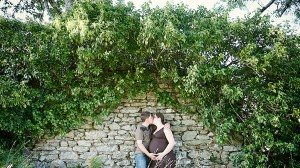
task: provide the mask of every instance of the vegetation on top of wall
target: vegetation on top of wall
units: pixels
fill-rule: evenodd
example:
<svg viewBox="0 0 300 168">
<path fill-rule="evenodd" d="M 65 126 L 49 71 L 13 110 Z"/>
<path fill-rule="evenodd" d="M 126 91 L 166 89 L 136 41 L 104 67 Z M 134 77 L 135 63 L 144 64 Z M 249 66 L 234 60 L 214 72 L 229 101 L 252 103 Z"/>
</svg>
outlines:
<svg viewBox="0 0 300 168">
<path fill-rule="evenodd" d="M 210 11 L 201 7 L 192 10 L 183 5 L 168 4 L 165 8 L 151 8 L 146 3 L 141 10 L 136 10 L 132 4 L 125 4 L 120 1 L 115 4 L 108 0 L 94 2 L 86 0 L 74 4 L 71 10 L 54 19 L 50 25 L 43 25 L 33 22 L 22 22 L 0 18 L 0 59 L 0 109 L 0 131 L 2 144 L 9 146 L 12 138 L 24 141 L 37 139 L 44 135 L 62 134 L 81 125 L 86 117 L 100 118 L 107 115 L 124 98 L 130 98 L 137 94 L 144 93 L 150 90 L 156 92 L 157 97 L 163 104 L 174 108 L 179 112 L 188 112 L 202 118 L 206 125 L 215 131 L 219 143 L 228 143 L 234 134 L 243 138 L 243 153 L 236 156 L 236 162 L 243 167 L 298 167 L 300 158 L 300 113 L 299 109 L 300 101 L 300 61 L 299 36 L 282 27 L 273 27 L 268 17 L 255 16 L 244 19 L 230 20 L 227 12 L 221 9 Z M 164 92 L 158 89 L 160 80 L 167 81 L 174 89 L 174 93 Z M 189 100 L 188 104 L 182 101 Z M 175 96 L 175 91 L 179 96 Z"/>
</svg>

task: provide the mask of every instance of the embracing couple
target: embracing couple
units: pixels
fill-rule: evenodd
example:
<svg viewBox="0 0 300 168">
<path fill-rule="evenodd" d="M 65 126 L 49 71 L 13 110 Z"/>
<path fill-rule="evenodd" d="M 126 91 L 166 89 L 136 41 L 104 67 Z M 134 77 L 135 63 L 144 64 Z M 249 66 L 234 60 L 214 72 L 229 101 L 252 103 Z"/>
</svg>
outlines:
<svg viewBox="0 0 300 168">
<path fill-rule="evenodd" d="M 170 127 L 169 123 L 165 123 L 164 117 L 162 113 L 157 113 L 153 115 L 149 112 L 146 111 L 141 113 L 142 123 L 138 125 L 135 133 L 136 143 L 135 160 L 136 164 L 136 168 L 174 168 L 176 164 L 176 157 L 172 150 L 175 144 L 174 137 Z"/>
</svg>

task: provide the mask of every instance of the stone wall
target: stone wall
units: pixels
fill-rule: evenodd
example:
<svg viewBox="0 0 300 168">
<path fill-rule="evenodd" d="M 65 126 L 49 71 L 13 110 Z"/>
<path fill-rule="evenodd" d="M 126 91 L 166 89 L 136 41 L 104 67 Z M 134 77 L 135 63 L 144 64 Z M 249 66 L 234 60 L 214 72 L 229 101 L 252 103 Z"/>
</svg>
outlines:
<svg viewBox="0 0 300 168">
<path fill-rule="evenodd" d="M 157 102 L 153 93 L 149 93 L 144 96 L 139 96 L 132 100 L 124 100 L 113 113 L 106 117 L 101 125 L 96 125 L 91 121 L 87 121 L 87 123 L 80 128 L 70 132 L 63 137 L 59 136 L 52 138 L 46 138 L 40 141 L 32 151 L 32 158 L 36 167 L 40 168 L 53 167 L 63 168 L 66 167 L 89 167 L 92 158 L 96 157 L 101 159 L 102 167 L 107 168 L 135 168 L 134 153 L 134 132 L 137 124 L 141 121 L 139 117 L 139 109 L 147 110 L 151 112 L 162 112 L 165 116 L 166 120 L 171 124 L 171 129 L 175 137 L 176 143 L 174 150 L 178 159 L 178 167 L 185 167 L 189 168 L 200 167 L 214 167 L 219 168 L 234 167 L 228 156 L 238 153 L 240 149 L 238 146 L 220 146 L 215 142 L 214 133 L 205 128 L 202 122 L 198 122 L 195 116 L 180 113 L 164 107 Z"/>
</svg>

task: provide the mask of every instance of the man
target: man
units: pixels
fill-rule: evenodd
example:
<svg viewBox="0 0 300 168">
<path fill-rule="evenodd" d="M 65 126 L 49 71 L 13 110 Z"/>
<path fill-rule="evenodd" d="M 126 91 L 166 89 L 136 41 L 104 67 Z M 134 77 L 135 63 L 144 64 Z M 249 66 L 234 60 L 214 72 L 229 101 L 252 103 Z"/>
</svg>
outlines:
<svg viewBox="0 0 300 168">
<path fill-rule="evenodd" d="M 150 112 L 146 111 L 141 113 L 141 117 L 142 123 L 138 125 L 135 133 L 136 143 L 135 160 L 136 164 L 136 168 L 147 168 L 149 163 L 149 158 L 153 160 L 156 158 L 153 153 L 149 153 L 148 151 L 148 147 L 150 143 L 151 137 L 151 130 L 149 127 L 150 123 L 151 125 L 153 121 L 153 117 Z"/>
</svg>

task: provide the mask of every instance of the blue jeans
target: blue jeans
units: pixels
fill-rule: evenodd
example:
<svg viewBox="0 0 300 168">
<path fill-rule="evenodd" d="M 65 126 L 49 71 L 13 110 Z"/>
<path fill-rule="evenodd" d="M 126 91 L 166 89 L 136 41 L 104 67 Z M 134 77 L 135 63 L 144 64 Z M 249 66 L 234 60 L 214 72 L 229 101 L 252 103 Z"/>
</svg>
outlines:
<svg viewBox="0 0 300 168">
<path fill-rule="evenodd" d="M 140 153 L 139 154 L 135 154 L 135 156 L 136 168 L 147 168 L 149 163 L 149 159 L 147 155 Z"/>
</svg>

